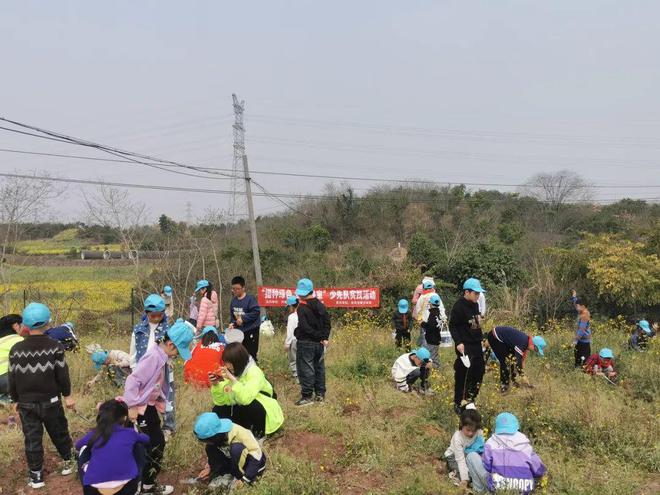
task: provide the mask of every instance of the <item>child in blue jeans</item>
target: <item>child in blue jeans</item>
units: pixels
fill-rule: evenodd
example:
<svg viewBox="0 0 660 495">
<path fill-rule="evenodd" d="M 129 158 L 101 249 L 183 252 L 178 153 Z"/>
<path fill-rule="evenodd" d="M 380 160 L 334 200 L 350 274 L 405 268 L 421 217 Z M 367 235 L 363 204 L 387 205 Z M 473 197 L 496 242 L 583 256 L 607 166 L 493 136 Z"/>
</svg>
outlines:
<svg viewBox="0 0 660 495">
<path fill-rule="evenodd" d="M 444 457 L 450 470 L 449 477 L 456 484 L 466 490 L 471 480 L 473 491 L 480 493 L 486 491 L 488 474 L 483 465 L 481 455 L 484 449 L 484 440 L 481 428 L 481 417 L 472 404 L 461 413 L 459 428 L 452 437 L 450 445 L 444 453 Z"/>
</svg>

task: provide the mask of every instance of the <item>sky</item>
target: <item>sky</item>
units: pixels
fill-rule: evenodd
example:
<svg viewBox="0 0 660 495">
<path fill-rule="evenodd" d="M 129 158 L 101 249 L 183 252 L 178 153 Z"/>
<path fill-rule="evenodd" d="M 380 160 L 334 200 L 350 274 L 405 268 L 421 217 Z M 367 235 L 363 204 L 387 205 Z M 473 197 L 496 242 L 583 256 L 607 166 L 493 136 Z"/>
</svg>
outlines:
<svg viewBox="0 0 660 495">
<path fill-rule="evenodd" d="M 657 62 L 659 1 L 579 0 L 533 1 L 461 1 L 377 0 L 320 2 L 314 1 L 57 1 L 6 0 L 0 6 L 0 61 L 0 116 L 114 147 L 191 165 L 232 170 L 232 92 L 245 102 L 246 148 L 254 181 L 271 193 L 323 194 L 329 179 L 266 175 L 262 171 L 389 179 L 417 179 L 431 182 L 497 184 L 488 187 L 511 192 L 536 173 L 572 169 L 594 185 L 594 198 L 606 202 L 624 197 L 660 199 L 660 66 Z M 231 191 L 233 180 L 215 174 L 195 178 L 131 163 L 117 163 L 0 152 L 0 173 L 35 172 L 70 178 Z M 229 210 L 232 195 L 130 189 L 132 200 L 147 203 L 151 223 L 162 213 L 184 221 L 188 201 L 194 218 L 203 217 L 205 209 Z M 0 130 L 0 149 L 114 158 L 96 151 Z M 94 193 L 95 186 L 72 185 L 44 216 L 50 219 L 86 220 L 83 193 Z M 269 197 L 255 197 L 257 215 L 286 210 L 283 204 Z M 360 194 L 383 181 L 346 181 Z M 238 214 L 245 215 L 245 201 L 238 201 Z"/>
</svg>

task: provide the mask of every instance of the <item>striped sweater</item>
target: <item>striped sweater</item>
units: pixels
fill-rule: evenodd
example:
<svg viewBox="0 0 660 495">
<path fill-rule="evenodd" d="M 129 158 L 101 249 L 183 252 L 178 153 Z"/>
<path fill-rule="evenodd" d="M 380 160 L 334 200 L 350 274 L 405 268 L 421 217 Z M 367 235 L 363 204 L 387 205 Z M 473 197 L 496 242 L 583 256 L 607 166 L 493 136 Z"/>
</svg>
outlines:
<svg viewBox="0 0 660 495">
<path fill-rule="evenodd" d="M 13 402 L 46 402 L 61 395 L 68 396 L 72 393 L 68 367 L 65 360 L 63 345 L 45 335 L 29 335 L 23 341 L 16 344 L 12 347 L 9 357 L 9 393 Z"/>
</svg>

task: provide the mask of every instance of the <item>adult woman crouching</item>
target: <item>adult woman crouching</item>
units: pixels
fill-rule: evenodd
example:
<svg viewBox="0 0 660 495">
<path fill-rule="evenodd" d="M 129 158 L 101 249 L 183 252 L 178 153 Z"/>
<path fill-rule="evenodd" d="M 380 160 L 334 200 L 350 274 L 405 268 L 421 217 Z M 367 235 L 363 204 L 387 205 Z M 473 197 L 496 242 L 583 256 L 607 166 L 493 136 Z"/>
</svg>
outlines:
<svg viewBox="0 0 660 495">
<path fill-rule="evenodd" d="M 209 377 L 211 382 L 211 393 L 214 404 L 213 411 L 221 418 L 227 418 L 240 425 L 252 431 L 257 439 L 273 433 L 279 429 L 283 422 L 283 412 L 274 395 L 273 387 L 265 377 L 263 372 L 250 356 L 247 350 L 241 343 L 234 342 L 227 345 L 223 354 L 224 366 L 216 373 L 211 373 Z"/>
</svg>

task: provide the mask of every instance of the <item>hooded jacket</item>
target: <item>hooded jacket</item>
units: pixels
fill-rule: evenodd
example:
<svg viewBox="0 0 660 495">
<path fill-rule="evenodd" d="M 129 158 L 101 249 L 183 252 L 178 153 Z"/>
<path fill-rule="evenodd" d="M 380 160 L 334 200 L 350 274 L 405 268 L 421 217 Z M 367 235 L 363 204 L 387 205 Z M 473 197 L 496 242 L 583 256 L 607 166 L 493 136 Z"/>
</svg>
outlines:
<svg viewBox="0 0 660 495">
<path fill-rule="evenodd" d="M 216 326 L 216 322 L 218 315 L 218 296 L 216 291 L 212 291 L 210 300 L 205 294 L 200 300 L 199 309 L 196 326 L 198 332 L 207 326 Z"/>
<path fill-rule="evenodd" d="M 331 328 L 331 322 L 325 306 L 316 298 L 306 299 L 301 300 L 297 308 L 298 320 L 298 326 L 294 333 L 296 338 L 300 341 L 321 342 L 329 339 Z"/>
<path fill-rule="evenodd" d="M 493 492 L 511 490 L 525 494 L 529 494 L 536 487 L 535 478 L 541 478 L 547 469 L 538 456 L 534 451 L 529 440 L 524 434 L 518 432 L 512 435 L 494 434 L 486 441 L 483 457 L 483 463 L 485 470 L 489 473 L 488 480 L 489 491 Z"/>
<path fill-rule="evenodd" d="M 214 404 L 219 406 L 230 405 L 249 405 L 256 399 L 263 407 L 266 412 L 265 434 L 271 434 L 279 429 L 284 420 L 282 409 L 277 400 L 273 396 L 273 387 L 265 377 L 263 372 L 251 358 L 243 372 L 234 384 L 229 380 L 223 380 L 211 386 L 211 394 Z"/>
<path fill-rule="evenodd" d="M 412 328 L 413 320 L 411 312 L 409 311 L 404 314 L 401 314 L 398 309 L 393 312 L 392 321 L 393 325 L 396 331 L 402 332 L 409 333 Z M 404 315 L 406 320 L 404 325 Z"/>
</svg>

